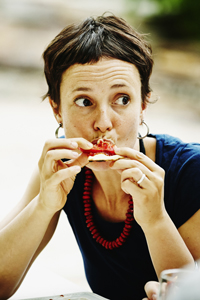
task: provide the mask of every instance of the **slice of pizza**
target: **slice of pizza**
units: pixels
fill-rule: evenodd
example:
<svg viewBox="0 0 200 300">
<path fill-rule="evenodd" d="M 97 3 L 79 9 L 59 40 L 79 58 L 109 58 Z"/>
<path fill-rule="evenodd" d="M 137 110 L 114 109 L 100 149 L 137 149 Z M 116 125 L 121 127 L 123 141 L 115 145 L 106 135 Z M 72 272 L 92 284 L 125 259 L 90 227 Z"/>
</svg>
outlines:
<svg viewBox="0 0 200 300">
<path fill-rule="evenodd" d="M 114 145 L 110 140 L 100 139 L 99 139 L 92 142 L 94 146 L 93 147 L 92 149 L 87 150 L 81 149 L 82 152 L 87 154 L 89 162 L 93 162 L 96 161 L 100 162 L 107 161 L 115 161 L 125 157 L 118 155 L 116 155 L 114 149 Z"/>
</svg>

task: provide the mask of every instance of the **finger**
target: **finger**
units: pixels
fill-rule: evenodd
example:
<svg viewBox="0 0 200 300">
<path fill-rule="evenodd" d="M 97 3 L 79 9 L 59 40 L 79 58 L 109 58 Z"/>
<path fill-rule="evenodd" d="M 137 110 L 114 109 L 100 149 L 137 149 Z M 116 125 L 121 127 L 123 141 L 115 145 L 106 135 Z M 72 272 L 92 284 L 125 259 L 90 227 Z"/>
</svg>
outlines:
<svg viewBox="0 0 200 300">
<path fill-rule="evenodd" d="M 62 169 L 53 174 L 48 180 L 50 185 L 56 185 L 56 186 L 62 182 L 64 180 L 68 178 L 70 178 L 76 176 L 81 170 L 80 166 L 73 166 L 68 168 Z"/>
<path fill-rule="evenodd" d="M 129 180 L 131 184 L 132 183 L 133 183 L 140 187 L 145 188 L 149 188 L 150 182 L 149 178 L 147 177 L 145 173 L 143 173 L 140 169 L 136 168 L 132 168 L 130 169 L 124 170 L 121 175 L 121 181 L 122 183 L 127 180 Z"/>
<path fill-rule="evenodd" d="M 47 163 L 53 161 L 57 161 L 63 159 L 76 159 L 80 154 L 79 155 L 76 151 L 65 149 L 55 149 L 57 150 L 52 150 L 48 151 L 46 155 L 45 160 Z"/>
<path fill-rule="evenodd" d="M 160 167 L 152 161 L 150 158 L 141 152 L 135 150 L 127 147 L 123 147 L 121 148 L 115 148 L 115 152 L 116 154 L 124 156 L 129 158 L 134 159 L 138 161 L 147 167 L 149 170 L 154 171 L 158 169 Z"/>
<path fill-rule="evenodd" d="M 77 165 L 81 167 L 81 168 L 88 164 L 88 156 L 85 154 L 83 153 L 76 158 L 78 159 L 75 159 L 65 162 L 66 165 L 70 167 L 71 166 Z"/>
<path fill-rule="evenodd" d="M 144 165 L 138 161 L 129 159 L 121 159 L 115 162 L 110 166 L 112 170 L 113 169 L 121 170 L 134 168 L 138 170 L 140 170 L 140 175 L 138 180 L 140 179 L 143 173 L 147 175 L 150 179 L 153 175 L 154 176 L 152 172 Z"/>
<path fill-rule="evenodd" d="M 47 140 L 44 145 L 41 157 L 38 164 L 39 164 L 39 167 L 42 168 L 45 158 L 48 152 L 51 150 L 57 149 L 66 148 L 73 150 L 77 149 L 78 146 L 76 142 L 74 144 L 71 140 L 61 139 L 55 139 L 51 140 Z"/>
<path fill-rule="evenodd" d="M 93 147 L 93 144 L 89 142 L 85 139 L 81 138 L 73 138 L 71 139 L 55 139 L 47 140 L 44 146 L 41 157 L 38 164 L 40 168 L 41 169 L 43 165 L 47 152 L 51 151 L 49 150 L 62 149 L 67 149 L 74 150 L 80 153 L 79 147 L 81 147 L 85 149 L 89 149 Z"/>
<path fill-rule="evenodd" d="M 51 139 L 46 141 L 44 146 L 42 156 L 45 156 L 46 154 L 49 150 L 65 148 L 68 149 L 77 149 L 78 147 L 78 146 L 77 142 L 72 140 L 73 139 L 66 139 L 62 138 L 64 139 Z"/>
<path fill-rule="evenodd" d="M 62 148 L 69 149 L 74 150 L 72 149 L 77 149 L 80 147 L 84 148 L 85 149 L 91 149 L 93 146 L 93 144 L 83 138 L 74 138 L 68 139 L 63 138 L 59 139 L 53 139 L 47 140 L 44 146 L 42 156 L 45 156 L 48 151 L 50 150 Z"/>
<path fill-rule="evenodd" d="M 134 199 L 140 199 L 141 197 L 141 188 L 144 189 L 144 187 L 142 186 L 136 185 L 138 184 L 132 181 L 130 180 L 132 179 L 128 179 L 124 180 L 121 184 L 121 187 L 124 192 L 131 195 L 134 195 Z"/>
<path fill-rule="evenodd" d="M 144 288 L 146 293 L 148 297 L 148 299 L 152 300 L 156 300 L 157 298 L 158 293 L 159 289 L 159 282 L 154 281 L 150 281 L 146 283 Z"/>
<path fill-rule="evenodd" d="M 55 150 L 51 150 L 47 152 L 45 157 L 44 159 L 43 170 L 48 174 L 52 174 L 50 173 L 55 172 L 57 171 L 57 167 L 56 162 L 60 160 L 65 158 L 68 159 L 74 159 L 78 157 L 79 155 L 78 153 L 71 150 L 63 149 L 57 149 Z"/>
<path fill-rule="evenodd" d="M 87 140 L 83 138 L 73 138 L 72 140 L 77 143 L 79 148 L 88 149 L 94 148 L 93 147 L 94 145 L 90 142 Z"/>
</svg>

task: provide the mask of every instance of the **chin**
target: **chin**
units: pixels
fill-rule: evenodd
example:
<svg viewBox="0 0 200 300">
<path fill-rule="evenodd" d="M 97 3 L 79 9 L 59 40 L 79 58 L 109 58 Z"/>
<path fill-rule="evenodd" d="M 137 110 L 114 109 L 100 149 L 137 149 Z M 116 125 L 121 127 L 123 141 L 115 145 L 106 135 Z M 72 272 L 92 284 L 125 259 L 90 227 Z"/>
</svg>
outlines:
<svg viewBox="0 0 200 300">
<path fill-rule="evenodd" d="M 110 165 L 111 161 L 103 162 L 98 162 L 94 161 L 96 162 L 89 162 L 87 165 L 88 168 L 95 171 L 105 171 L 109 169 L 110 169 Z"/>
</svg>

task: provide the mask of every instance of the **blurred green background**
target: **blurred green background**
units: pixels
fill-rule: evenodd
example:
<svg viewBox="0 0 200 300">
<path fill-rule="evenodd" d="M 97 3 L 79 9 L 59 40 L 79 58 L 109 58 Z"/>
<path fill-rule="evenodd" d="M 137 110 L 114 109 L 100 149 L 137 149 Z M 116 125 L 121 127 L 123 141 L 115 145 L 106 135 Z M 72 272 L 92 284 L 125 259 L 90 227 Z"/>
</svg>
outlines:
<svg viewBox="0 0 200 300">
<path fill-rule="evenodd" d="M 155 92 L 162 96 L 162 100 L 167 102 L 171 106 L 172 110 L 176 107 L 195 110 L 200 114 L 200 0 L 126 0 L 126 18 L 137 28 L 144 33 L 149 33 L 148 38 L 152 45 L 155 63 L 152 79 L 152 84 Z"/>
<path fill-rule="evenodd" d="M 154 31 L 159 34 L 159 38 L 169 40 L 175 42 L 200 42 L 200 31 L 199 33 L 200 25 L 200 0 L 134 0 L 128 0 L 127 2 L 130 7 L 129 14 L 135 16 L 140 15 L 143 20 L 144 24 Z"/>
<path fill-rule="evenodd" d="M 103 13 L 109 11 L 128 20 L 133 26 L 141 32 L 149 34 L 148 38 L 152 45 L 155 62 L 154 71 L 151 82 L 155 93 L 160 95 L 163 99 L 167 98 L 169 102 L 175 98 L 177 103 L 186 104 L 192 109 L 196 110 L 200 113 L 200 35 L 199 31 L 200 27 L 200 0 L 101 0 L 97 1 L 89 0 L 76 0 L 72 1 L 66 0 L 0 0 L 0 31 L 1 35 L 0 44 L 0 69 L 4 70 L 3 79 L 0 71 L 0 92 L 8 94 L 8 90 L 5 91 L 5 84 L 1 85 L 5 80 L 5 72 L 11 69 L 26 72 L 38 72 L 42 75 L 43 61 L 42 63 L 41 55 L 47 45 L 50 41 L 63 27 L 72 22 L 78 22 L 91 15 L 95 16 Z"/>
</svg>

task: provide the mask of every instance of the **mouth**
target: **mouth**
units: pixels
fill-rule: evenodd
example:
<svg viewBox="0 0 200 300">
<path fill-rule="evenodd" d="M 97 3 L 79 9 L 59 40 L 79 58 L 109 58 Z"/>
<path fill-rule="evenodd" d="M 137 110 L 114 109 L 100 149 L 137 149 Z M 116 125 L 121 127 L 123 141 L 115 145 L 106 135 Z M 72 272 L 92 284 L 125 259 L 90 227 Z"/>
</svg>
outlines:
<svg viewBox="0 0 200 300">
<path fill-rule="evenodd" d="M 91 141 L 93 145 L 97 144 L 97 145 L 101 143 L 102 142 L 107 142 L 113 145 L 115 145 L 115 143 L 112 139 L 108 138 L 100 137 L 99 138 L 95 138 L 95 139 Z"/>
</svg>

